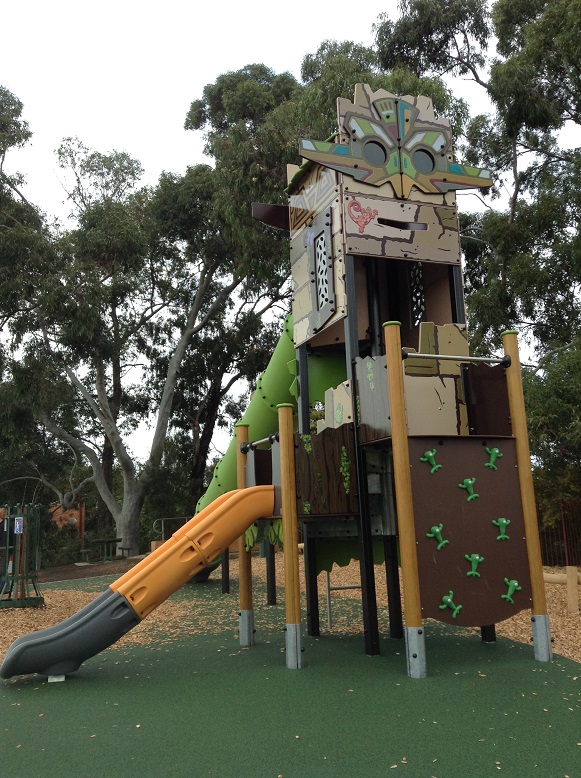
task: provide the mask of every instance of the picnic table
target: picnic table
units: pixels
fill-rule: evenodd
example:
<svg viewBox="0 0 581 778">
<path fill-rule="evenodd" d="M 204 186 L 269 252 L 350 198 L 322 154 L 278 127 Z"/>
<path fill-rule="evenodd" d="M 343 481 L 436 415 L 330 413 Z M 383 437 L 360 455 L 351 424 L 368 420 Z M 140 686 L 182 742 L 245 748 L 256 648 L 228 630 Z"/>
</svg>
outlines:
<svg viewBox="0 0 581 778">
<path fill-rule="evenodd" d="M 98 561 L 111 561 L 116 555 L 116 550 L 118 545 L 123 540 L 120 538 L 97 538 L 86 542 L 85 548 L 81 549 L 81 554 L 86 558 L 97 555 Z"/>
</svg>

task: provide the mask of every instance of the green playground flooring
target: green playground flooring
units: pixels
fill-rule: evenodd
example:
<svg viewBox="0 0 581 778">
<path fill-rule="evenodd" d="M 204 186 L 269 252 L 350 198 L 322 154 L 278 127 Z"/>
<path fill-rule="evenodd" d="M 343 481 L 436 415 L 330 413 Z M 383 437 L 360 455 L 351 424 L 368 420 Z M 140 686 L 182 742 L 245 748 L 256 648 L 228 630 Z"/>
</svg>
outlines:
<svg viewBox="0 0 581 778">
<path fill-rule="evenodd" d="M 235 778 L 321 778 L 408 776 L 412 778 L 483 778 L 503 774 L 512 778 L 579 778 L 581 774 L 581 664 L 558 657 L 550 664 L 534 662 L 532 647 L 501 639 L 495 644 L 482 644 L 478 635 L 429 622 L 426 633 L 429 678 L 414 681 L 406 676 L 404 643 L 383 638 L 380 657 L 365 656 L 362 635 L 323 634 L 320 638 L 305 638 L 305 668 L 287 671 L 284 659 L 284 603 L 268 608 L 263 584 L 256 580 L 256 645 L 248 650 L 238 648 L 235 623 L 206 633 L 213 612 L 222 614 L 236 608 L 236 585 L 229 596 L 222 594 L 219 580 L 206 585 L 187 585 L 171 599 L 192 611 L 187 626 L 149 644 L 114 647 L 91 659 L 63 683 L 49 683 L 40 675 L 11 679 L 0 684 L 0 774 L 14 778 L 172 776 Z M 44 588 L 104 591 L 110 578 L 47 584 Z M 360 605 L 354 597 L 337 604 L 360 621 Z"/>
</svg>

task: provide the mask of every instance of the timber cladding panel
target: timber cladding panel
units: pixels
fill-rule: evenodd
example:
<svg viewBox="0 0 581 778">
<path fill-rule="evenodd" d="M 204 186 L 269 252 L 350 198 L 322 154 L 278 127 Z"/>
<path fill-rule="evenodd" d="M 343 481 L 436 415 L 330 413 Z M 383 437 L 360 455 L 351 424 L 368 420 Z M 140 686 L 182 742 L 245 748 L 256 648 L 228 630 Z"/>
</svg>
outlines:
<svg viewBox="0 0 581 778">
<path fill-rule="evenodd" d="M 531 606 L 531 591 L 514 438 L 452 438 L 416 437 L 409 440 L 415 526 L 422 609 L 423 616 L 459 626 L 483 626 L 497 623 Z"/>
<path fill-rule="evenodd" d="M 302 180 L 299 188 L 290 195 L 289 202 L 291 245 L 291 271 L 293 283 L 293 300 L 294 340 L 296 345 L 300 345 L 322 330 L 345 316 L 344 261 L 338 186 L 336 173 L 324 167 L 313 165 L 308 175 Z"/>
<path fill-rule="evenodd" d="M 355 451 L 353 426 L 348 423 L 335 429 L 326 429 L 316 435 L 295 435 L 295 456 L 297 503 L 297 514 L 302 517 L 353 515 L 358 513 L 358 506 Z"/>
</svg>

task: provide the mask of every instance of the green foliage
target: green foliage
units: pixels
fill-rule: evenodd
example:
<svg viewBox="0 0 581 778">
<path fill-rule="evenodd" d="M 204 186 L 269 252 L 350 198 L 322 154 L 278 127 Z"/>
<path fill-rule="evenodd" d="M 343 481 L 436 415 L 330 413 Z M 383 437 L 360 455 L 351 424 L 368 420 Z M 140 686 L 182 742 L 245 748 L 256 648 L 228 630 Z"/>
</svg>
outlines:
<svg viewBox="0 0 581 778">
<path fill-rule="evenodd" d="M 498 51 L 505 58 L 495 62 L 491 74 L 491 91 L 504 112 L 508 126 L 515 132 L 522 126 L 535 131 L 561 127 L 566 120 L 581 122 L 581 52 L 579 46 L 581 31 L 581 7 L 577 0 L 498 0 L 493 7 L 494 29 L 498 39 Z"/>
<path fill-rule="evenodd" d="M 6 153 L 9 149 L 21 147 L 27 143 L 32 134 L 26 121 L 22 119 L 23 104 L 17 97 L 4 87 L 0 85 L 0 185 L 4 174 L 3 169 Z"/>
<path fill-rule="evenodd" d="M 376 42 L 380 64 L 387 71 L 404 67 L 419 76 L 428 72 L 440 74 L 473 75 L 485 64 L 485 54 L 491 34 L 487 0 L 449 0 L 445 3 L 428 0 L 399 0 L 398 5 L 400 16 L 396 21 L 391 21 L 388 14 L 381 14 L 376 29 Z"/>
<path fill-rule="evenodd" d="M 42 521 L 40 536 L 40 545 L 41 567 L 48 568 L 63 565 L 72 564 L 80 560 L 80 551 L 82 544 L 75 527 L 64 527 L 60 529 L 50 520 Z"/>
<path fill-rule="evenodd" d="M 293 77 L 286 73 L 278 75 L 264 65 L 249 65 L 238 71 L 224 74 L 203 89 L 203 97 L 193 102 L 185 122 L 186 129 L 204 130 L 206 139 L 206 153 L 215 159 L 211 197 L 212 217 L 220 222 L 220 228 L 236 246 L 237 270 L 245 276 L 245 286 L 255 291 L 257 283 L 268 283 L 271 289 L 278 288 L 288 275 L 288 249 L 286 239 L 251 219 L 251 202 L 281 202 L 286 181 L 286 162 L 297 162 L 297 136 L 292 99 L 300 88 Z"/>
<path fill-rule="evenodd" d="M 123 202 L 135 188 L 144 171 L 140 163 L 125 152 L 114 151 L 108 154 L 90 150 L 77 138 L 69 137 L 64 139 L 57 152 L 60 167 L 72 177 L 74 183 L 69 189 L 69 198 L 81 213 L 94 204 L 105 201 Z"/>
<path fill-rule="evenodd" d="M 465 278 L 472 347 L 484 351 L 500 347 L 500 332 L 516 323 L 542 349 L 551 348 L 554 343 L 566 343 L 581 326 L 581 302 L 575 290 L 579 281 L 578 242 L 572 239 L 569 231 L 570 217 L 563 205 L 562 196 L 555 190 L 543 189 L 534 201 L 519 200 L 515 207 L 513 220 L 507 219 L 506 214 L 494 211 L 462 218 L 463 245 L 466 261 Z"/>
<path fill-rule="evenodd" d="M 349 41 L 341 42 L 325 40 L 314 54 L 307 54 L 302 61 L 301 76 L 305 86 L 301 93 L 297 98 L 297 117 L 299 124 L 300 134 L 295 135 L 295 149 L 300 136 L 324 139 L 334 134 L 337 130 L 337 118 L 336 101 L 338 97 L 353 99 L 354 84 L 362 82 L 377 86 L 379 77 L 376 54 L 372 50 Z"/>
<path fill-rule="evenodd" d="M 531 439 L 531 453 L 536 464 L 535 477 L 537 497 L 544 523 L 554 524 L 560 520 L 561 502 L 569 503 L 581 500 L 581 410 L 578 387 L 581 380 L 581 342 L 578 338 L 568 346 L 555 349 L 544 357 L 538 370 L 525 372 L 524 378 L 528 425 Z"/>
</svg>

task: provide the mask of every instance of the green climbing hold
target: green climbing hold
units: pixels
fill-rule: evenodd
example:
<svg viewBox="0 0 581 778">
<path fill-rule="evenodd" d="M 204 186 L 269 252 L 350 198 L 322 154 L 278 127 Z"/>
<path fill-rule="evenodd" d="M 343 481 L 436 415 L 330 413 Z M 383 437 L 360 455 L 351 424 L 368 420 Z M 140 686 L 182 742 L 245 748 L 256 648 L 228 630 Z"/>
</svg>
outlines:
<svg viewBox="0 0 581 778">
<path fill-rule="evenodd" d="M 467 501 L 471 502 L 480 496 L 474 492 L 474 485 L 476 480 L 475 476 L 471 478 L 465 478 L 461 484 L 458 484 L 458 487 L 466 490 L 468 494 Z"/>
<path fill-rule="evenodd" d="M 350 490 L 351 472 L 351 468 L 347 450 L 344 445 L 341 450 L 341 456 L 340 473 L 342 477 L 344 489 L 346 494 L 349 494 Z"/>
<path fill-rule="evenodd" d="M 442 599 L 443 604 L 439 606 L 439 609 L 444 610 L 448 608 L 453 609 L 452 618 L 456 618 L 459 612 L 462 608 L 462 605 L 455 605 L 453 601 L 454 591 L 450 590 L 448 595 L 443 596 Z"/>
<path fill-rule="evenodd" d="M 500 597 L 511 604 L 515 604 L 512 596 L 515 592 L 519 591 L 523 588 L 519 585 L 517 580 L 513 579 L 504 578 L 504 582 L 508 589 L 506 594 L 501 595 Z"/>
<path fill-rule="evenodd" d="M 430 474 L 433 474 L 443 467 L 442 465 L 436 463 L 435 458 L 437 451 L 436 449 L 425 451 L 423 456 L 419 458 L 421 462 L 425 462 L 429 464 L 431 468 L 430 470 Z"/>
<path fill-rule="evenodd" d="M 443 525 L 441 522 L 439 525 L 431 527 L 430 532 L 425 535 L 429 538 L 434 538 L 437 542 L 437 551 L 441 550 L 443 547 L 449 543 L 449 540 L 443 540 L 441 533 L 443 529 Z"/>
<path fill-rule="evenodd" d="M 374 367 L 372 362 L 367 362 L 367 377 L 369 385 L 370 391 L 374 391 L 375 387 L 374 374 Z"/>
<path fill-rule="evenodd" d="M 480 577 L 480 573 L 477 572 L 477 568 L 480 563 L 484 561 L 483 557 L 476 553 L 474 553 L 469 555 L 465 553 L 465 559 L 471 563 L 471 570 L 467 572 L 467 577 Z"/>
<path fill-rule="evenodd" d="M 497 541 L 510 540 L 509 536 L 506 534 L 506 530 L 507 526 L 511 523 L 510 520 L 502 517 L 497 520 L 492 520 L 492 524 L 496 526 L 500 530 L 500 534 L 496 537 Z"/>
<path fill-rule="evenodd" d="M 498 469 L 495 463 L 497 459 L 502 458 L 503 455 L 499 448 L 493 447 L 494 448 L 485 447 L 485 451 L 489 456 L 489 461 L 485 463 L 485 467 L 496 471 Z"/>
</svg>

